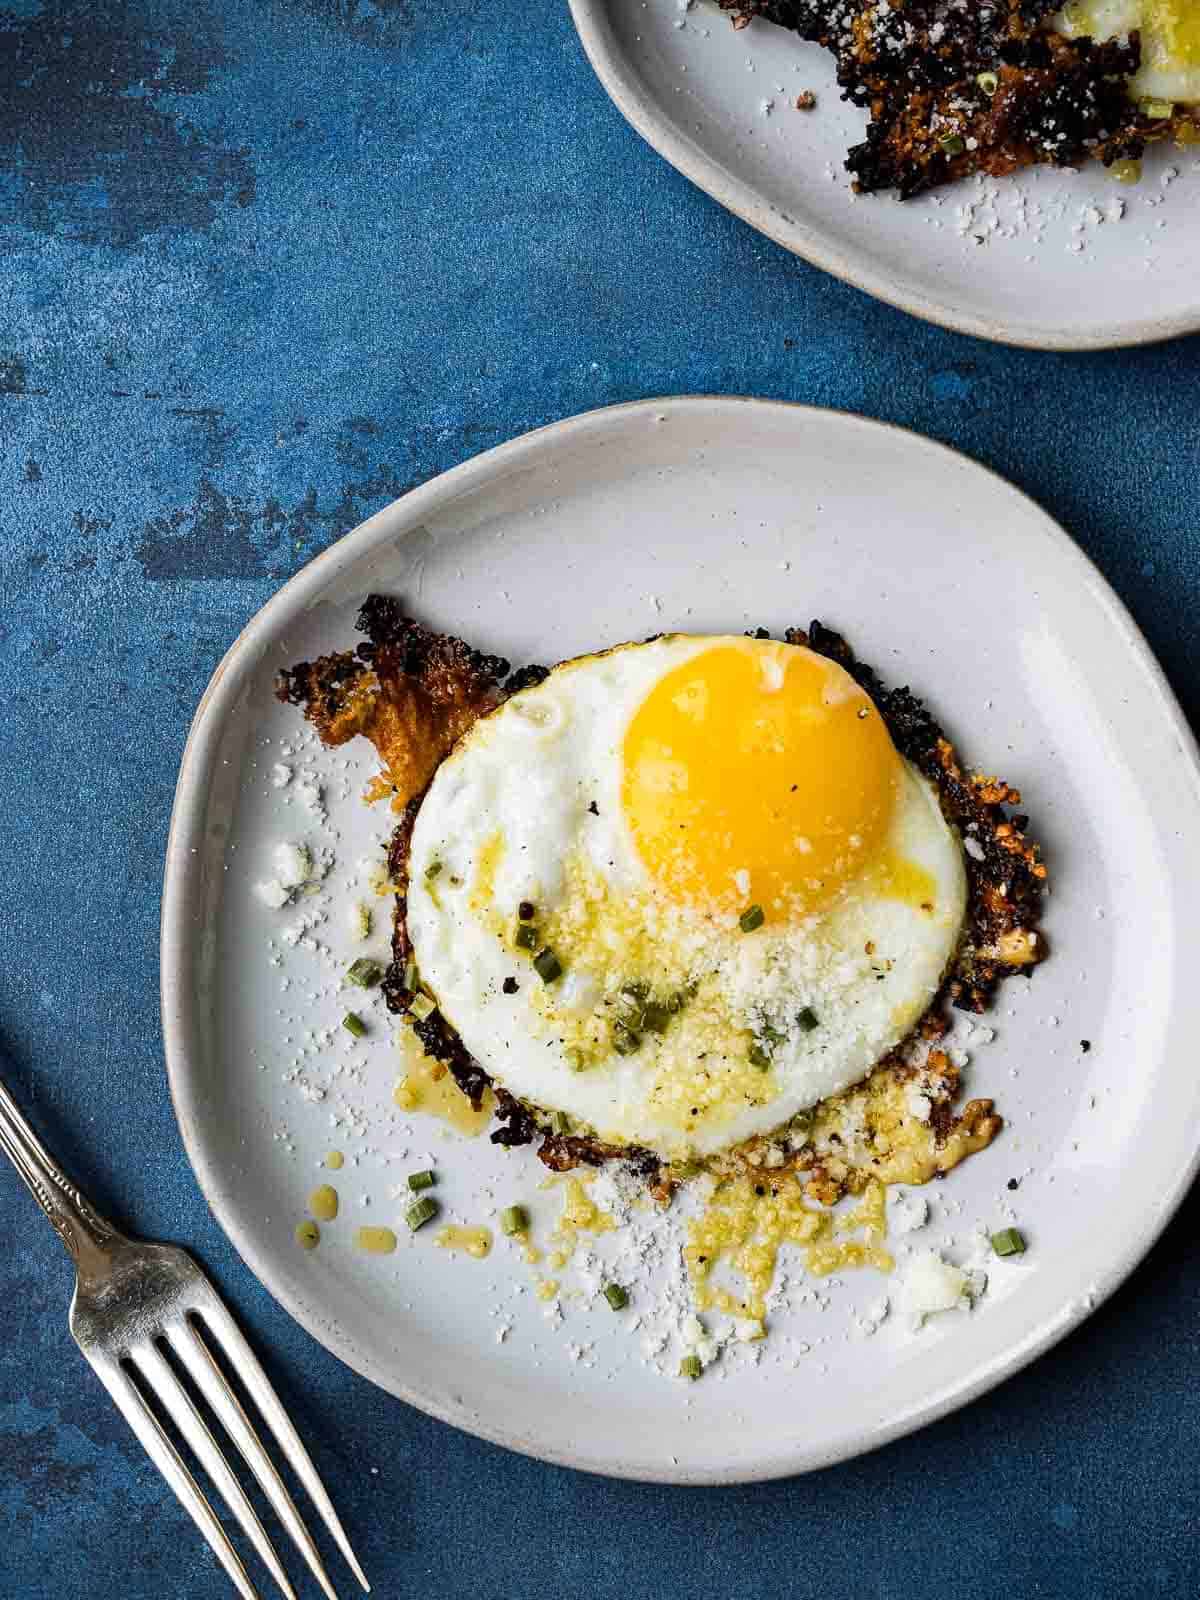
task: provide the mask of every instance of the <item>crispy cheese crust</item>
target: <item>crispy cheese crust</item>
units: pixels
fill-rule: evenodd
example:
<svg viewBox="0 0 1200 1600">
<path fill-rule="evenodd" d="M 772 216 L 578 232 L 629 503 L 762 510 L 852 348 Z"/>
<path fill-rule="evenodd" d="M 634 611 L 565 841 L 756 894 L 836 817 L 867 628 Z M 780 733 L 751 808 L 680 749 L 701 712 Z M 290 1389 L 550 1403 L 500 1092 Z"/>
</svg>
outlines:
<svg viewBox="0 0 1200 1600">
<path fill-rule="evenodd" d="M 407 1016 L 426 1053 L 441 1064 L 477 1110 L 490 1086 L 498 1107 L 492 1142 L 507 1146 L 539 1142 L 538 1157 L 555 1172 L 617 1159 L 634 1164 L 660 1198 L 668 1199 L 675 1177 L 650 1150 L 611 1145 L 584 1134 L 553 1132 L 547 1114 L 497 1086 L 438 1011 L 421 1020 L 409 1014 L 413 997 L 404 978 L 414 954 L 406 923 L 411 835 L 425 788 L 439 762 L 472 723 L 509 695 L 546 677 L 547 668 L 529 667 L 512 674 L 504 658 L 481 654 L 457 639 L 432 633 L 403 614 L 398 601 L 372 595 L 360 613 L 359 626 L 369 637 L 353 654 L 339 653 L 301 664 L 280 675 L 279 698 L 300 705 L 326 744 L 338 745 L 359 732 L 376 744 L 399 817 L 388 847 L 388 874 L 394 893 L 392 960 L 382 984 L 389 1010 Z M 968 907 L 961 943 L 941 990 L 915 1032 L 934 1043 L 948 1030 L 947 1005 L 982 1013 L 1002 980 L 1031 970 L 1048 953 L 1037 920 L 1046 873 L 1036 845 L 1027 840 L 1018 791 L 996 778 L 964 771 L 936 720 L 907 688 L 888 689 L 839 634 L 815 620 L 807 629 L 788 629 L 785 638 L 840 663 L 877 704 L 897 748 L 936 786 L 944 814 L 967 842 Z M 821 1103 L 807 1122 L 804 1143 L 792 1137 L 788 1166 L 807 1173 L 807 1190 L 825 1204 L 862 1189 L 871 1177 L 919 1184 L 944 1173 L 992 1141 L 1002 1124 L 990 1100 L 973 1100 L 956 1113 L 960 1074 L 942 1051 L 933 1050 L 919 1071 L 930 1114 L 918 1118 L 909 1105 L 917 1071 L 900 1048 L 879 1064 L 865 1083 Z M 723 1160 L 724 1164 L 761 1161 L 772 1140 L 753 1140 Z M 843 1136 L 851 1121 L 858 1132 L 853 1140 Z"/>
<path fill-rule="evenodd" d="M 1171 137 L 1193 144 L 1198 136 L 1195 121 L 1184 112 L 1156 118 L 1127 95 L 1127 82 L 1140 66 L 1139 34 L 1100 43 L 1086 37 L 1067 39 L 1047 25 L 1059 6 L 1046 0 L 995 0 L 994 4 L 945 5 L 943 0 L 795 0 L 718 0 L 738 28 L 757 18 L 786 28 L 834 53 L 843 98 L 869 110 L 866 140 L 850 149 L 845 163 L 860 193 L 896 189 L 901 200 L 977 171 L 997 176 L 1037 163 L 1074 167 L 1094 158 L 1106 164 L 1140 158 L 1148 144 Z"/>
<path fill-rule="evenodd" d="M 483 655 L 456 638 L 431 631 L 404 614 L 396 599 L 372 594 L 361 609 L 356 623 L 366 637 L 353 653 L 335 653 L 281 672 L 276 690 L 277 698 L 300 706 L 327 746 L 337 747 L 362 734 L 377 748 L 397 808 L 422 794 L 444 756 L 471 725 L 505 697 L 499 681 L 509 674 L 509 664 L 501 657 Z"/>
</svg>

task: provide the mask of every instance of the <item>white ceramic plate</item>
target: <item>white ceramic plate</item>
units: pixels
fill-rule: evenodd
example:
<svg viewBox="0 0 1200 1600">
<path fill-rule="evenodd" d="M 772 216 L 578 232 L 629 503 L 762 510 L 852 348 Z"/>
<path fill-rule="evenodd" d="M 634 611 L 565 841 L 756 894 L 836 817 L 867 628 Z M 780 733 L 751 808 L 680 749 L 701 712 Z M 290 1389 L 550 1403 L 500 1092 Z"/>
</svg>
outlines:
<svg viewBox="0 0 1200 1600">
<path fill-rule="evenodd" d="M 1149 342 L 1200 329 L 1200 150 L 1152 151 L 1139 186 L 1121 187 L 1096 164 L 1076 175 L 1039 168 L 1010 179 L 967 181 L 902 204 L 889 194 L 855 198 L 842 165 L 848 145 L 861 141 L 866 114 L 840 101 L 831 54 L 763 21 L 738 32 L 710 0 L 683 11 L 678 0 L 571 0 L 572 14 L 592 64 L 621 113 L 659 153 L 720 203 L 785 247 L 884 301 L 941 325 L 990 339 L 1045 349 L 1091 349 Z M 816 91 L 819 107 L 805 114 L 793 108 L 801 89 Z"/>
<path fill-rule="evenodd" d="M 1191 736 L 1146 646 L 1109 587 L 1066 535 L 1029 500 L 970 461 L 910 434 L 842 414 L 756 401 L 692 398 L 628 405 L 577 417 L 484 454 L 392 504 L 307 567 L 261 610 L 219 667 L 196 716 L 180 775 L 166 871 L 161 962 L 170 1082 L 189 1155 L 213 1210 L 253 1270 L 303 1326 L 360 1373 L 426 1411 L 513 1448 L 599 1472 L 691 1483 L 744 1480 L 814 1468 L 880 1444 L 978 1395 L 1066 1333 L 1126 1276 L 1165 1225 L 1194 1171 L 1200 1139 L 1200 1081 L 1193 1069 L 1200 1001 L 1188 954 L 1200 883 L 1200 783 Z M 779 1313 L 761 1360 L 734 1349 L 697 1384 L 668 1380 L 647 1365 L 632 1318 L 652 1308 L 646 1285 L 624 1316 L 565 1294 L 563 1325 L 552 1325 L 508 1241 L 480 1263 L 435 1250 L 426 1230 L 388 1257 L 365 1256 L 349 1244 L 358 1223 L 396 1223 L 403 1204 L 390 1193 L 411 1169 L 436 1164 L 447 1217 L 479 1223 L 491 1203 L 529 1202 L 542 1237 L 559 1205 L 530 1149 L 509 1154 L 392 1106 L 398 1044 L 381 1013 L 361 1046 L 337 1027 L 349 1001 L 337 978 L 353 955 L 343 908 L 364 892 L 356 863 L 386 836 L 389 821 L 357 798 L 374 765 L 366 748 L 326 755 L 298 742 L 299 715 L 271 695 L 278 667 L 350 643 L 361 597 L 377 588 L 404 596 L 419 616 L 521 661 L 550 661 L 663 629 L 724 631 L 825 620 L 848 631 L 867 661 L 928 697 L 972 758 L 1020 783 L 1054 873 L 1046 925 L 1055 953 L 1030 984 L 1008 985 L 989 1045 L 973 1053 L 966 1089 L 997 1098 L 1008 1126 L 995 1145 L 931 1190 L 931 1227 L 900 1242 L 960 1248 L 972 1224 L 999 1225 L 1009 1205 L 1031 1243 L 1018 1264 L 995 1263 L 983 1302 L 915 1336 L 893 1315 L 868 1342 L 854 1336 L 853 1318 L 887 1286 L 874 1272 L 844 1275 L 818 1303 Z M 334 852 L 308 949 L 280 942 L 301 913 L 269 910 L 253 892 L 281 838 Z M 310 1189 L 325 1176 L 340 1189 L 342 1213 L 310 1255 L 292 1241 Z M 330 821 L 318 826 L 299 790 L 306 773 L 321 782 Z M 331 1147 L 348 1156 L 340 1175 L 317 1170 Z M 291 765 L 291 783 L 274 788 L 271 767 Z"/>
</svg>

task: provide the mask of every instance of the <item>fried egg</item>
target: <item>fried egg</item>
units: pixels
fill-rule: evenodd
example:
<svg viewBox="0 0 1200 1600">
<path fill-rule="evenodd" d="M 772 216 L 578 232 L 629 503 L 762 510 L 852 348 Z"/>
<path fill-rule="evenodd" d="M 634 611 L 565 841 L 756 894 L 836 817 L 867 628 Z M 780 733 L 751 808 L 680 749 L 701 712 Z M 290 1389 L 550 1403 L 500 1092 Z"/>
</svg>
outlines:
<svg viewBox="0 0 1200 1600">
<path fill-rule="evenodd" d="M 709 1154 L 780 1126 L 866 1075 L 927 1010 L 954 953 L 965 914 L 966 884 L 960 841 L 941 813 L 936 791 L 896 750 L 876 705 L 842 667 L 806 649 L 769 640 L 673 635 L 566 662 L 477 722 L 440 766 L 418 811 L 411 842 L 408 926 L 422 983 L 471 1053 L 506 1090 L 575 1130 L 677 1159 Z"/>
<path fill-rule="evenodd" d="M 1200 104 L 1200 4 L 1195 0 L 1071 0 L 1053 19 L 1054 28 L 1069 37 L 1089 36 L 1102 42 L 1140 29 L 1141 67 L 1130 81 L 1130 92 L 1135 98 L 1180 104 Z"/>
</svg>

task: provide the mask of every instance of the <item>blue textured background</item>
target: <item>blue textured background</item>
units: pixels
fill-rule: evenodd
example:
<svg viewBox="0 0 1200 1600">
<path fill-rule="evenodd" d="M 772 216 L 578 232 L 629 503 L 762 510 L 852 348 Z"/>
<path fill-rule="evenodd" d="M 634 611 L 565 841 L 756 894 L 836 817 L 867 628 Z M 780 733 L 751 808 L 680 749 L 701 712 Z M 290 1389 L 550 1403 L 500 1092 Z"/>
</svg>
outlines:
<svg viewBox="0 0 1200 1600">
<path fill-rule="evenodd" d="M 1082 540 L 1135 612 L 1196 723 L 1200 494 L 1200 342 L 1088 358 L 1016 352 L 943 333 L 872 302 L 765 242 L 678 178 L 627 129 L 590 74 L 563 5 L 459 0 L 24 0 L 0 20 L 0 1021 L 16 1091 L 98 1199 L 149 1233 L 192 1243 L 256 1337 L 383 1596 L 490 1599 L 842 1593 L 868 1599 L 1197 1595 L 1199 1208 L 1194 1197 L 1135 1279 L 1077 1335 L 991 1397 L 883 1453 L 807 1479 L 732 1491 L 685 1491 L 596 1481 L 513 1457 L 433 1423 L 358 1380 L 293 1325 L 242 1267 L 209 1216 L 180 1149 L 161 1064 L 156 995 L 157 892 L 174 778 L 191 711 L 223 650 L 283 577 L 404 489 L 519 431 L 603 403 L 675 391 L 745 392 L 836 405 L 908 425 L 967 450 L 1034 494 Z M 107 1590 L 127 1600 L 226 1597 L 227 1584 L 79 1358 L 66 1330 L 69 1265 L 13 1174 L 0 1174 L 0 1595 L 65 1600 Z"/>
</svg>

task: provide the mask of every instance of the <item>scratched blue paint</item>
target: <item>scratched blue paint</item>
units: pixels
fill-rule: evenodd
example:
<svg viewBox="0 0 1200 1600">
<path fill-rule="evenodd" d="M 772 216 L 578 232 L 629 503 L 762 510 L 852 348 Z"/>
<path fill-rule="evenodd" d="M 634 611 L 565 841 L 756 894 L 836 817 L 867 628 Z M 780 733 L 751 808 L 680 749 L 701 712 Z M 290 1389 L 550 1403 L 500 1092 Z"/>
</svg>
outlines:
<svg viewBox="0 0 1200 1600">
<path fill-rule="evenodd" d="M 849 408 L 908 425 L 967 450 L 1034 494 L 1081 538 L 1143 625 L 1195 721 L 1200 600 L 1200 342 L 1084 358 L 1006 351 L 918 324 L 789 257 L 723 213 L 658 160 L 625 126 L 589 73 L 563 5 L 454 0 L 10 0 L 0 16 L 0 805 L 0 1023 L 17 1089 L 85 1182 L 148 1232 L 192 1242 L 234 1299 L 309 1440 L 382 1594 L 495 1599 L 849 1593 L 869 1599 L 1195 1595 L 1200 1271 L 1194 1198 L 1132 1284 L 1062 1348 L 970 1410 L 876 1456 L 807 1480 L 716 1494 L 582 1480 L 458 1436 L 375 1392 L 323 1353 L 273 1306 L 218 1234 L 185 1168 L 161 1071 L 155 994 L 158 880 L 176 765 L 195 700 L 230 639 L 284 577 L 403 489 L 514 433 L 594 405 L 671 391 L 751 392 Z M 0 1176 L 0 1596 L 72 1600 L 104 1588 L 129 1600 L 225 1600 L 226 1584 L 77 1356 L 65 1330 L 68 1266 L 11 1175 Z"/>
<path fill-rule="evenodd" d="M 930 388 L 937 400 L 941 401 L 969 403 L 972 398 L 973 383 L 971 377 L 961 370 L 949 370 L 933 372 L 930 378 Z"/>
</svg>

